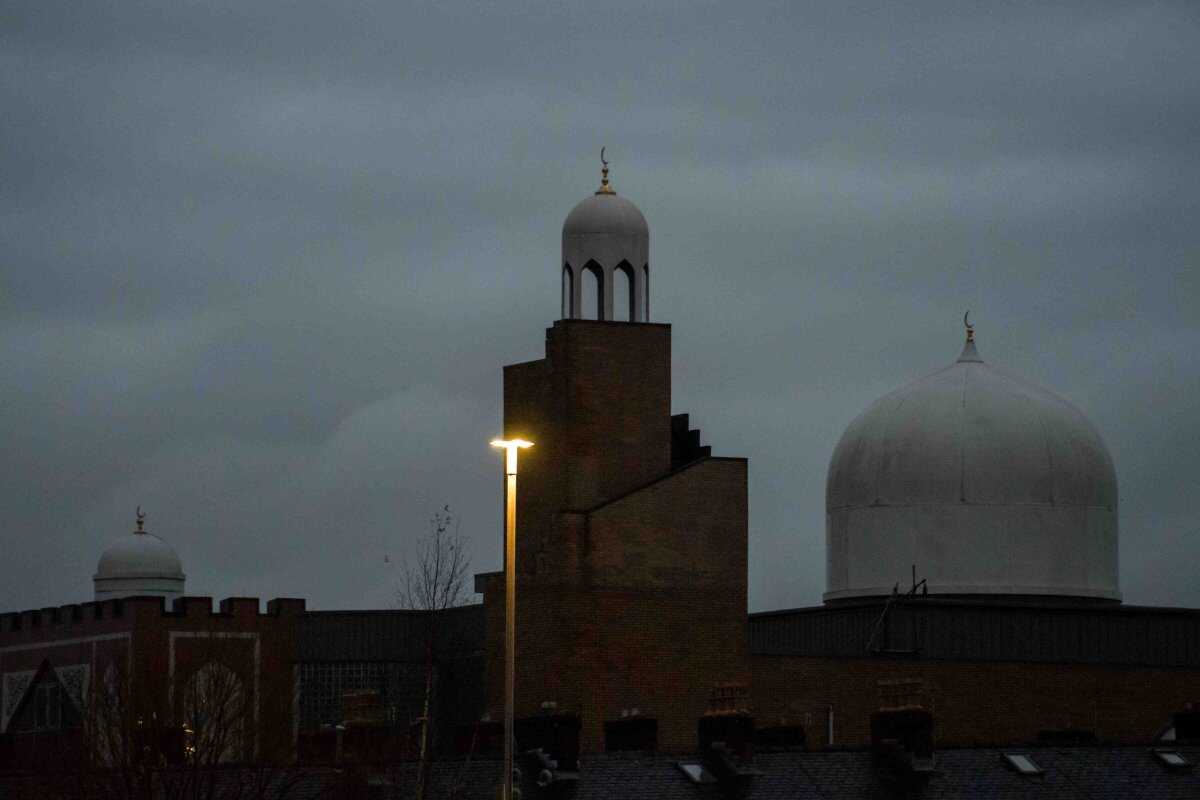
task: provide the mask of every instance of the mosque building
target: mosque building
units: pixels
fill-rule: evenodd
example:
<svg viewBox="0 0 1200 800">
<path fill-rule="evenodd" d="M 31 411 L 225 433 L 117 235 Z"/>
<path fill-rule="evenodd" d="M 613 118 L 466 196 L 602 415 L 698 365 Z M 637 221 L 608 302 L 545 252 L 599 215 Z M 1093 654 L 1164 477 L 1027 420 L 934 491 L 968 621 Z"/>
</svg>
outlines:
<svg viewBox="0 0 1200 800">
<path fill-rule="evenodd" d="M 597 796 L 708 796 L 707 782 L 749 796 L 871 796 L 880 774 L 934 796 L 971 796 L 972 780 L 1010 783 L 1031 796 L 1111 796 L 1068 792 L 1063 785 L 1118 770 L 1145 785 L 1200 796 L 1200 775 L 1157 755 L 1168 750 L 1190 766 L 1200 748 L 1200 610 L 1123 605 L 1120 591 L 1117 471 L 1101 435 L 1076 405 L 993 364 L 968 319 L 960 353 L 949 364 L 871 403 L 846 429 L 831 456 L 826 483 L 826 592 L 818 606 L 751 614 L 747 610 L 748 459 L 714 454 L 671 397 L 671 325 L 651 320 L 650 228 L 640 209 L 613 189 L 605 161 L 600 187 L 569 211 L 561 233 L 562 315 L 546 330 L 544 358 L 504 367 L 503 434 L 537 442 L 521 455 L 517 555 L 516 713 L 520 751 L 542 760 L 532 792 L 564 797 L 592 780 L 628 788 Z M 135 531 L 113 542 L 100 559 L 90 603 L 0 615 L 0 764 L 64 740 L 86 712 L 89 693 L 116 665 L 185 682 L 206 673 L 214 639 L 233 647 L 221 658 L 254 697 L 256 735 L 239 757 L 330 763 L 358 748 L 366 760 L 386 758 L 420 712 L 424 649 L 416 611 L 313 611 L 298 599 L 230 598 L 219 603 L 185 594 L 183 564 L 167 542 L 147 530 L 139 509 Z M 440 753 L 494 753 L 503 706 L 505 576 L 492 571 L 475 577 L 482 604 L 444 611 L 435 722 Z M 169 685 L 147 682 L 174 725 L 184 717 Z M 642 753 L 641 761 L 610 756 L 623 751 Z"/>
</svg>

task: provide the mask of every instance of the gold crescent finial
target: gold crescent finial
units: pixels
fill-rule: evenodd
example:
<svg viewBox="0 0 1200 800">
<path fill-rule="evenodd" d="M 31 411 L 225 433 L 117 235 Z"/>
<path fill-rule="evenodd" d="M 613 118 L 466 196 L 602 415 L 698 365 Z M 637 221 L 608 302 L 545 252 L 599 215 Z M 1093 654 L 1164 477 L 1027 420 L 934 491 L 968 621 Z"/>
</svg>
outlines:
<svg viewBox="0 0 1200 800">
<path fill-rule="evenodd" d="M 141 509 L 140 505 L 138 505 L 135 512 L 137 528 L 136 532 L 141 533 L 145 532 L 143 528 L 146 515 Z"/>
<path fill-rule="evenodd" d="M 969 322 L 969 311 L 968 309 L 964 315 L 963 323 L 966 329 L 966 338 L 967 342 L 974 342 L 974 325 Z"/>
<path fill-rule="evenodd" d="M 616 194 L 609 183 L 608 176 L 609 171 L 608 166 L 609 162 L 605 158 L 606 147 L 602 146 L 600 156 L 602 164 L 602 178 L 601 185 L 595 194 Z"/>
</svg>

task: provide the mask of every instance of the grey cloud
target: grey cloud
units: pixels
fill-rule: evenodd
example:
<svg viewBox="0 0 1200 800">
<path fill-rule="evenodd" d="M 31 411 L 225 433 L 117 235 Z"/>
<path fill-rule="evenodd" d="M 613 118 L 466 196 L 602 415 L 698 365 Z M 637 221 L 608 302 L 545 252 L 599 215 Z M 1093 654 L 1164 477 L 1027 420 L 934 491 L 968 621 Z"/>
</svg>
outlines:
<svg viewBox="0 0 1200 800">
<path fill-rule="evenodd" d="M 1110 443 L 1121 479 L 1123 584 L 1127 601 L 1200 604 L 1190 572 L 1200 542 L 1197 435 L 1200 159 L 1193 145 L 1200 126 L 1200 17 L 1190 3 L 837 5 L 547 4 L 530 10 L 497 4 L 58 2 L 6 3 L 0 19 L 0 359 L 5 412 L 0 418 L 0 493 L 6 557 L 0 561 L 0 607 L 27 607 L 83 599 L 103 543 L 127 530 L 136 503 L 183 555 L 191 592 L 308 596 L 320 608 L 389 603 L 388 563 L 444 502 L 460 508 L 479 571 L 499 564 L 496 462 L 485 441 L 499 429 L 500 365 L 541 356 L 543 330 L 557 315 L 559 226 L 568 209 L 595 187 L 597 147 L 608 144 L 616 188 L 639 204 L 652 226 L 652 318 L 674 323 L 674 409 L 691 412 L 717 453 L 751 457 L 751 605 L 759 609 L 817 602 L 824 583 L 823 489 L 827 460 L 844 426 L 877 396 L 954 358 L 964 309 L 974 308 L 984 357 L 1052 388 L 1082 406 Z"/>
</svg>

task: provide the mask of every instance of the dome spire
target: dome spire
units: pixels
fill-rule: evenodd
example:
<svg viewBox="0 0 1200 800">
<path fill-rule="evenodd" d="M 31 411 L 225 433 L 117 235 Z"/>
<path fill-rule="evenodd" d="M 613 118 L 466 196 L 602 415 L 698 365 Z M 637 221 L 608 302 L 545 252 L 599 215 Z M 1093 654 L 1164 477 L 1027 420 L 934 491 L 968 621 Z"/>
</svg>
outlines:
<svg viewBox="0 0 1200 800">
<path fill-rule="evenodd" d="M 609 162 L 605 158 L 605 153 L 606 147 L 602 147 L 600 157 L 602 164 L 602 178 L 600 187 L 594 194 L 615 194 L 615 190 L 610 185 L 608 177 L 609 170 L 608 166 Z"/>
<path fill-rule="evenodd" d="M 136 522 L 136 529 L 133 533 L 143 534 L 145 533 L 144 529 L 145 513 L 141 511 L 140 505 L 138 505 L 135 512 Z"/>
<path fill-rule="evenodd" d="M 974 325 L 969 322 L 969 309 L 964 315 L 963 322 L 966 332 L 966 339 L 964 347 L 957 361 L 960 362 L 982 362 L 982 358 L 980 357 L 975 344 L 975 334 Z"/>
</svg>

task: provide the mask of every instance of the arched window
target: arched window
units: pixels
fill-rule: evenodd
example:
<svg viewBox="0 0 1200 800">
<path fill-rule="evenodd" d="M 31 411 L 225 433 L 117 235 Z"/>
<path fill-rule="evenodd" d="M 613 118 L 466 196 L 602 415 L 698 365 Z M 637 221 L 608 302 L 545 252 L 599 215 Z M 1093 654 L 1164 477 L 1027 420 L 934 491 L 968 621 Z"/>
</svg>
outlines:
<svg viewBox="0 0 1200 800">
<path fill-rule="evenodd" d="M 561 317 L 565 319 L 572 318 L 576 316 L 573 306 L 573 275 L 571 267 L 569 264 L 564 265 L 562 275 L 562 310 Z"/>
<path fill-rule="evenodd" d="M 632 267 L 626 262 L 622 262 L 614 271 L 614 279 L 613 292 L 614 304 L 613 308 L 614 320 L 633 322 L 636 317 L 636 304 L 635 281 Z"/>
<path fill-rule="evenodd" d="M 241 679 L 226 666 L 211 662 L 198 669 L 189 679 L 184 692 L 185 742 L 185 755 L 201 764 L 213 764 L 244 759 L 247 754 L 247 734 L 252 717 L 251 697 L 244 691 Z"/>
<path fill-rule="evenodd" d="M 642 267 L 643 277 L 643 300 L 644 304 L 643 317 L 644 322 L 650 322 L 650 314 L 649 310 L 650 306 L 649 272 L 648 263 Z"/>
<path fill-rule="evenodd" d="M 602 267 L 590 260 L 583 270 L 581 277 L 582 283 L 581 306 L 579 318 L 600 320 L 604 319 L 604 279 Z"/>
</svg>

